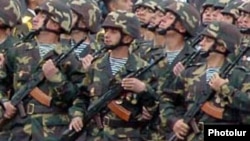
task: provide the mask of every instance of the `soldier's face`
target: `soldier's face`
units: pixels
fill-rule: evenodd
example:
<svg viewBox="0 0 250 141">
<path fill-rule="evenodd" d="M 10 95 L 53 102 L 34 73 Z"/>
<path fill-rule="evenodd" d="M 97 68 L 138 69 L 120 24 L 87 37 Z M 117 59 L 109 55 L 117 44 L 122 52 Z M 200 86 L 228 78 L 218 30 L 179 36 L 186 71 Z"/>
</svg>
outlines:
<svg viewBox="0 0 250 141">
<path fill-rule="evenodd" d="M 212 13 L 213 17 L 212 15 L 213 19 L 213 21 L 222 21 L 220 20 L 224 17 L 223 16 L 221 13 L 221 9 L 215 9 Z"/>
<path fill-rule="evenodd" d="M 232 24 L 233 24 L 233 17 L 231 15 L 227 14 L 223 14 L 223 19 L 221 20 L 227 23 Z"/>
<path fill-rule="evenodd" d="M 212 12 L 214 11 L 213 7 L 206 7 L 204 10 L 203 14 L 202 12 L 202 22 L 206 24 L 212 22 L 213 21 Z"/>
<path fill-rule="evenodd" d="M 214 44 L 215 40 L 213 38 L 206 36 L 204 36 L 202 40 L 201 40 L 199 44 L 201 48 L 201 51 L 207 52 L 212 46 Z"/>
<path fill-rule="evenodd" d="M 36 30 L 42 27 L 47 16 L 44 12 L 40 12 L 33 18 L 32 25 L 32 29 L 35 30 Z"/>
<path fill-rule="evenodd" d="M 130 0 L 116 0 L 115 4 L 114 2 L 115 9 L 123 10 L 127 11 L 132 12 L 132 10 L 133 2 Z"/>
<path fill-rule="evenodd" d="M 250 13 L 243 13 L 242 17 L 243 15 L 242 19 L 242 23 L 241 26 L 244 28 L 250 28 Z"/>
<path fill-rule="evenodd" d="M 150 21 L 150 25 L 156 26 L 159 25 L 160 22 L 164 16 L 164 13 L 158 10 L 157 10 L 154 15 L 154 17 L 153 15 Z"/>
<path fill-rule="evenodd" d="M 170 12 L 166 12 L 166 13 L 162 18 L 159 25 L 159 28 L 166 29 L 172 25 L 176 19 L 175 15 L 174 14 Z"/>
<path fill-rule="evenodd" d="M 121 39 L 121 34 L 120 30 L 113 28 L 105 28 L 104 41 L 105 45 L 110 46 L 115 45 L 119 43 Z"/>
<path fill-rule="evenodd" d="M 151 8 L 142 6 L 141 6 L 137 8 L 135 12 L 135 13 L 140 21 L 141 22 L 145 24 L 148 24 L 153 16 L 154 16 L 154 12 Z"/>
</svg>

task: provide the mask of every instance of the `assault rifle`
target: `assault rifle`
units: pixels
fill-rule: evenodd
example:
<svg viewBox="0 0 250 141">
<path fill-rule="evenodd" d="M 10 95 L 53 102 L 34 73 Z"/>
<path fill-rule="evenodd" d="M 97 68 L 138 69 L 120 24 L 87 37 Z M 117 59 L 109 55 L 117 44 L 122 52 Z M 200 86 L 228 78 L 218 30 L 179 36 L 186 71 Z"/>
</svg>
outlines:
<svg viewBox="0 0 250 141">
<path fill-rule="evenodd" d="M 26 115 L 26 113 L 22 104 L 20 104 L 25 97 L 29 95 L 30 95 L 36 99 L 38 101 L 44 105 L 49 106 L 50 106 L 52 98 L 47 95 L 40 90 L 37 86 L 44 80 L 44 76 L 41 68 L 35 72 L 33 76 L 34 76 L 27 84 L 23 86 L 15 93 L 14 94 L 10 101 L 13 106 L 18 107 L 18 112 L 20 113 L 21 117 L 25 117 Z M 63 53 L 60 55 L 53 61 L 56 66 L 58 65 L 74 51 L 84 40 L 83 38 L 81 41 L 80 41 L 66 53 Z M 0 120 L 0 127 L 4 126 L 7 123 L 12 119 L 8 119 L 3 116 Z"/>
<path fill-rule="evenodd" d="M 209 104 L 209 100 L 212 99 L 215 93 L 215 91 L 213 91 L 210 87 L 210 89 L 199 96 L 198 100 L 196 101 L 195 102 L 190 109 L 184 115 L 184 122 L 190 125 L 192 125 L 192 122 L 196 122 L 194 120 L 195 117 L 201 110 L 206 113 L 216 118 L 221 119 L 222 119 L 224 109 L 213 106 L 214 108 L 210 107 L 213 105 Z M 224 67 L 219 75 L 223 78 L 228 78 L 233 68 L 237 65 L 239 61 L 243 56 L 250 48 L 248 47 L 244 47 L 242 51 L 236 56 L 234 61 L 230 63 L 226 64 L 226 66 Z M 178 139 L 174 132 L 173 132 L 168 140 L 169 141 L 178 141 Z M 191 126 L 195 129 L 193 130 L 197 130 L 196 127 Z"/>
<path fill-rule="evenodd" d="M 60 141 L 73 141 L 77 139 L 81 134 L 86 126 L 86 124 L 90 122 L 90 120 L 94 118 L 95 114 L 96 115 L 102 110 L 113 100 L 118 97 L 123 90 L 123 89 L 120 83 L 117 83 L 111 87 L 111 89 L 104 93 L 101 97 L 88 107 L 88 109 L 85 117 L 84 118 L 84 124 L 85 122 L 83 129 L 79 132 L 74 131 L 76 130 L 70 130 L 68 129 L 64 131 L 62 136 L 60 139 Z M 151 64 L 148 66 L 144 68 L 140 68 L 140 69 L 134 72 L 127 74 L 126 77 L 137 77 L 137 78 L 141 76 L 146 72 L 148 71 L 159 62 L 166 57 L 163 55 L 160 57 Z"/>
</svg>

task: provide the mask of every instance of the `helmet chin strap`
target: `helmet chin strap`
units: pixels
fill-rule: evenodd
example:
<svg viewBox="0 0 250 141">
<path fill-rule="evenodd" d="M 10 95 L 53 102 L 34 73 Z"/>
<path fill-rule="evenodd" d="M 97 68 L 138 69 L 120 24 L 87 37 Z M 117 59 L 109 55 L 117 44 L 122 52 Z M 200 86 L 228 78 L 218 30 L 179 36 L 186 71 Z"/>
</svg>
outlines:
<svg viewBox="0 0 250 141">
<path fill-rule="evenodd" d="M 123 40 L 124 36 L 125 38 L 125 34 L 121 32 L 121 36 L 119 42 L 114 45 L 106 45 L 105 47 L 110 50 L 113 50 L 120 46 L 129 46 L 131 43 L 132 42 L 128 43 L 124 43 Z"/>
<path fill-rule="evenodd" d="M 40 30 L 41 31 L 45 31 L 54 33 L 58 35 L 60 35 L 62 32 L 52 29 L 47 28 L 47 24 L 49 20 L 48 16 L 44 21 L 44 23 Z"/>
<path fill-rule="evenodd" d="M 226 51 L 227 52 L 222 52 L 216 49 L 217 43 L 216 41 L 208 51 L 201 51 L 201 57 L 206 58 L 210 55 L 210 53 L 214 52 L 220 54 L 225 55 L 223 56 L 227 56 L 228 52 Z"/>
<path fill-rule="evenodd" d="M 79 27 L 80 20 L 78 19 L 80 18 L 77 18 L 77 23 L 76 21 L 75 25 L 71 30 L 71 32 L 75 30 L 78 30 L 84 32 L 89 32 L 89 30 L 85 27 Z M 79 16 L 78 15 L 78 17 L 79 17 Z"/>
<path fill-rule="evenodd" d="M 157 34 L 164 35 L 168 32 L 168 31 L 173 30 L 180 34 L 184 34 L 182 33 L 177 29 L 176 30 L 175 26 L 177 22 L 177 19 L 175 19 L 173 23 L 168 27 L 164 29 L 163 28 L 159 28 L 155 30 L 159 33 Z"/>
</svg>

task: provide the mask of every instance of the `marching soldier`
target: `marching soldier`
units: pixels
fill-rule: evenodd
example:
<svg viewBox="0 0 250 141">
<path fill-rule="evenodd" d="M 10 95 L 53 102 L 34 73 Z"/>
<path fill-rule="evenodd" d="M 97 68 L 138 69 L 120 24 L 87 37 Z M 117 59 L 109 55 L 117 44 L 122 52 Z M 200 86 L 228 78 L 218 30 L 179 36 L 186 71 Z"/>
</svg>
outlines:
<svg viewBox="0 0 250 141">
<path fill-rule="evenodd" d="M 104 140 L 108 141 L 131 140 L 135 141 L 142 140 L 140 133 L 140 130 L 149 122 L 143 116 L 143 106 L 150 114 L 154 113 L 157 107 L 157 98 L 149 84 L 152 75 L 149 70 L 139 78 L 130 77 L 128 78 L 123 78 L 127 75 L 136 71 L 141 68 L 144 68 L 149 64 L 134 54 L 129 52 L 129 48 L 134 39 L 138 39 L 140 36 L 140 23 L 136 16 L 132 13 L 118 10 L 119 11 L 114 11 L 108 14 L 102 25 L 105 31 L 104 38 L 105 47 L 112 51 L 94 62 L 89 70 L 89 82 L 85 84 L 89 87 L 90 104 L 94 104 L 96 100 L 100 97 L 114 85 L 120 83 L 123 89 L 123 90 L 120 96 L 109 102 L 108 107 L 102 111 L 89 123 L 84 123 L 84 110 L 79 107 L 82 100 L 76 100 L 73 107 L 72 113 L 75 113 L 69 127 L 79 132 L 83 126 L 87 126 L 87 136 L 86 140 Z M 119 112 L 122 108 L 124 110 L 121 114 Z M 119 108 L 118 112 L 114 108 Z M 98 118 L 100 122 L 102 124 L 98 124 Z"/>
<path fill-rule="evenodd" d="M 35 10 L 36 7 L 41 4 L 44 0 L 25 0 L 26 8 L 27 8 L 23 14 L 22 15 L 21 24 L 16 26 L 13 31 L 13 35 L 16 37 L 20 38 L 27 34 L 28 32 L 32 30 L 32 20 L 35 15 L 36 15 L 34 10 Z"/>
<path fill-rule="evenodd" d="M 206 58 L 206 62 L 193 65 L 190 66 L 185 70 L 181 73 L 179 83 L 174 84 L 183 87 L 175 90 L 172 86 L 172 93 L 167 93 L 165 94 L 168 100 L 166 101 L 164 109 L 164 114 L 167 118 L 167 122 L 169 126 L 178 139 L 185 139 L 189 141 L 204 141 L 202 126 L 197 123 L 202 123 L 204 124 L 209 123 L 214 124 L 218 123 L 225 124 L 237 123 L 238 121 L 237 116 L 234 116 L 235 111 L 225 106 L 231 101 L 231 97 L 223 98 L 218 96 L 227 94 L 229 90 L 226 84 L 234 87 L 234 89 L 240 89 L 242 85 L 243 80 L 246 75 L 246 70 L 242 68 L 238 68 L 230 70 L 231 73 L 227 79 L 218 79 L 220 73 L 225 73 L 225 67 L 226 69 L 229 63 L 227 58 L 230 54 L 234 54 L 234 49 L 240 46 L 241 35 L 239 31 L 236 26 L 223 22 L 213 22 L 207 26 L 201 34 L 204 36 L 200 43 L 201 48 L 202 52 L 202 56 Z M 213 105 L 217 106 L 225 110 L 227 114 L 217 113 L 215 111 L 207 109 L 205 103 L 202 108 L 197 105 L 202 98 L 210 94 L 211 90 L 215 90 L 216 94 L 212 99 L 208 99 L 206 104 Z M 193 122 L 185 123 L 185 119 L 184 114 L 188 112 L 194 108 L 200 108 L 200 112 L 198 112 L 193 118 Z M 175 110 L 180 104 L 184 106 L 185 110 L 177 115 Z M 177 103 L 178 99 L 182 99 L 185 101 L 181 103 Z M 198 127 L 198 131 L 194 128 L 190 127 Z M 228 101 L 224 100 L 228 98 Z"/>
<path fill-rule="evenodd" d="M 174 66 L 179 62 L 183 62 L 186 58 L 194 52 L 194 47 L 191 47 L 187 40 L 196 35 L 196 31 L 199 23 L 199 13 L 194 7 L 187 3 L 181 2 L 174 2 L 166 7 L 165 8 L 166 12 L 160 23 L 159 27 L 158 32 L 165 37 L 165 48 L 163 51 L 167 53 L 167 66 L 159 71 L 160 80 L 159 82 L 158 89 L 157 93 L 161 96 L 160 107 L 160 116 L 159 114 L 160 121 L 159 126 L 160 124 L 160 130 L 162 139 L 166 139 L 166 135 L 169 131 L 167 124 L 167 117 L 164 113 L 165 102 L 167 99 L 163 93 L 164 89 L 170 87 L 174 82 L 175 84 L 176 77 L 173 71 Z M 189 16 L 185 16 L 187 12 Z"/>
<path fill-rule="evenodd" d="M 78 48 L 74 50 L 79 59 L 85 57 L 87 54 L 97 52 L 95 51 L 99 50 L 101 45 L 95 41 L 93 34 L 95 34 L 100 30 L 101 24 L 101 12 L 97 5 L 91 1 L 87 0 L 69 0 L 69 4 L 74 14 L 73 15 L 74 19 L 76 19 L 76 22 L 71 31 L 71 39 L 62 41 L 64 44 L 64 42 L 69 44 L 69 45 L 73 47 L 76 43 L 83 39 L 84 39 L 84 41 Z M 93 13 L 92 14 L 90 18 L 89 13 Z"/>
<path fill-rule="evenodd" d="M 60 44 L 59 39 L 61 33 L 66 33 L 70 32 L 72 25 L 72 14 L 69 7 L 56 0 L 47 1 L 36 8 L 36 15 L 33 23 L 36 28 L 40 27 L 36 40 L 21 42 L 14 47 L 9 52 L 5 58 L 6 64 L 9 68 L 3 67 L 0 70 L 9 75 L 1 78 L 1 86 L 6 85 L 14 86 L 14 93 L 10 100 L 4 101 L 6 117 L 4 118 L 13 118 L 11 121 L 14 125 L 11 131 L 13 134 L 12 141 L 28 141 L 33 140 L 40 141 L 49 140 L 56 141 L 63 130 L 67 129 L 70 119 L 68 115 L 68 107 L 70 106 L 78 91 L 77 81 L 80 83 L 83 77 L 83 73 L 81 73 L 81 64 L 77 59 L 75 55 L 70 54 L 58 64 L 52 61 L 66 53 L 69 48 Z M 21 111 L 18 107 L 18 112 L 16 112 L 17 108 L 13 104 L 20 100 L 25 111 Z M 4 84 L 5 80 L 10 80 L 9 84 Z M 38 83 L 33 89 L 32 83 Z M 23 98 L 20 96 L 25 94 L 29 94 Z M 1 93 L 5 94 L 5 91 L 1 90 Z"/>
<path fill-rule="evenodd" d="M 19 21 L 21 17 L 20 5 L 14 1 L 12 0 L 3 0 L 0 9 L 1 16 L 0 21 L 0 42 L 1 40 L 0 47 L 0 53 L 1 51 L 0 58 L 0 67 L 4 66 L 4 57 L 8 52 L 9 49 L 13 47 L 16 41 L 11 35 L 11 31 Z M 13 88 L 9 85 L 3 85 L 5 84 L 1 85 L 1 90 L 5 93 L 1 93 L 0 95 L 1 107 L 2 105 L 5 109 L 6 107 L 5 102 L 9 100 L 10 96 L 14 93 L 12 93 Z M 0 128 L 0 139 L 1 141 L 5 141 L 9 140 L 10 137 L 11 139 L 11 123 L 9 123 Z M 12 113 L 4 112 L 3 111 L 2 106 L 1 108 L 1 118 L 5 117 L 9 117 Z M 1 78 L 6 76 L 1 75 Z M 5 80 L 8 81 L 5 83 L 9 83 L 9 80 Z M 1 82 L 4 83 L 6 82 Z"/>
</svg>

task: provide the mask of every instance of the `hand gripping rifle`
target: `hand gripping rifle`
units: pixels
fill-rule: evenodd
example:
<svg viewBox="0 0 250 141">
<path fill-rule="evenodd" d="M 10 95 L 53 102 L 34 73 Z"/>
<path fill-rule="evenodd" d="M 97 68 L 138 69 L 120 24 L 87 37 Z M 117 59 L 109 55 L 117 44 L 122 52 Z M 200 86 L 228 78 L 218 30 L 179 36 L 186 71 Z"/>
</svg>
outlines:
<svg viewBox="0 0 250 141">
<path fill-rule="evenodd" d="M 208 91 L 203 93 L 198 99 L 192 106 L 184 115 L 184 122 L 190 125 L 192 125 L 192 121 L 193 123 L 195 117 L 201 110 L 207 114 L 219 119 L 222 119 L 224 109 L 216 107 L 211 105 L 209 101 L 211 99 L 212 99 L 215 93 L 216 92 L 211 89 L 208 89 Z M 233 68 L 237 65 L 239 61 L 250 48 L 248 47 L 244 47 L 241 51 L 235 58 L 235 59 L 232 63 L 228 63 L 224 68 L 219 75 L 223 78 L 228 78 Z M 173 132 L 168 140 L 169 141 L 178 141 L 178 139 L 174 132 Z"/>
<path fill-rule="evenodd" d="M 96 115 L 103 109 L 113 100 L 118 97 L 123 90 L 123 89 L 120 83 L 117 83 L 111 87 L 111 89 L 104 93 L 99 99 L 89 106 L 85 117 L 84 118 L 84 128 L 79 132 L 74 131 L 76 130 L 70 130 L 68 129 L 64 131 L 62 136 L 60 139 L 60 141 L 73 141 L 77 139 L 81 134 L 86 126 L 86 124 L 90 122 L 90 120 L 94 118 L 95 114 Z M 165 58 L 165 55 L 163 55 L 160 57 L 151 64 L 144 68 L 142 68 L 136 71 L 126 75 L 126 77 L 137 77 L 137 78 L 141 76 L 150 69 L 163 59 Z"/>
<path fill-rule="evenodd" d="M 39 91 L 40 90 L 37 86 L 44 80 L 44 76 L 42 70 L 43 69 L 39 69 L 34 73 L 33 77 L 34 76 L 30 81 L 23 86 L 15 93 L 14 94 L 10 101 L 13 106 L 18 107 L 19 112 L 21 117 L 25 117 L 26 115 L 26 113 L 22 104 L 21 104 L 23 99 L 27 96 L 30 95 L 33 97 L 36 97 L 36 95 L 35 91 Z M 66 53 L 63 53 L 56 58 L 55 57 L 54 63 L 56 66 L 58 65 L 74 51 L 84 40 L 84 39 L 80 41 Z M 36 98 L 39 102 L 47 106 L 50 106 L 52 98 L 45 94 L 40 92 L 39 95 L 39 99 Z M 3 116 L 0 120 L 0 127 L 4 126 L 7 123 L 12 119 L 8 119 Z M 40 98 L 40 102 L 39 100 Z"/>
</svg>

